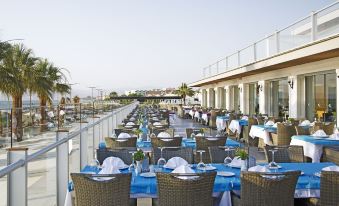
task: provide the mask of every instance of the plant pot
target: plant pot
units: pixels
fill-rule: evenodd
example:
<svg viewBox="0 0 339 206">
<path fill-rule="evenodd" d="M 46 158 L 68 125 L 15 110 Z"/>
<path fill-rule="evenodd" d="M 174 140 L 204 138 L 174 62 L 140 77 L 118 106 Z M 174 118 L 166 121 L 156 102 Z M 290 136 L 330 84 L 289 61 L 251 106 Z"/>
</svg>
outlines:
<svg viewBox="0 0 339 206">
<path fill-rule="evenodd" d="M 247 160 L 241 160 L 241 171 L 247 171 Z"/>
</svg>

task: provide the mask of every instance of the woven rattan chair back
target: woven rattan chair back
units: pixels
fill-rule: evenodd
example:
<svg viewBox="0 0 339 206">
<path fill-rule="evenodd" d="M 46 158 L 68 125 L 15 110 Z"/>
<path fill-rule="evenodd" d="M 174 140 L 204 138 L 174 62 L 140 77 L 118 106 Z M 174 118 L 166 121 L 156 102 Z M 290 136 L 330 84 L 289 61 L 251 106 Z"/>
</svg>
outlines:
<svg viewBox="0 0 339 206">
<path fill-rule="evenodd" d="M 194 162 L 193 152 L 193 148 L 187 148 L 189 147 L 184 148 L 182 147 L 178 147 L 176 148 L 164 148 L 163 151 L 163 156 L 166 160 L 167 162 L 170 158 L 175 157 L 180 157 L 186 160 L 189 164 L 193 164 Z M 158 159 L 161 157 L 161 152 L 159 148 L 154 147 L 153 150 L 152 154 L 152 158 L 153 164 L 157 164 Z"/>
<path fill-rule="evenodd" d="M 136 147 L 137 138 L 136 137 L 126 138 L 120 138 L 118 139 L 109 137 L 105 137 L 106 147 L 111 149 L 125 147 Z"/>
<path fill-rule="evenodd" d="M 266 174 L 253 172 L 241 172 L 241 206 L 294 206 L 294 195 L 297 181 L 301 171 L 290 171 L 292 172 L 278 173 L 270 173 Z"/>
<path fill-rule="evenodd" d="M 308 128 L 306 128 L 302 126 L 295 126 L 296 134 L 297 135 L 310 135 L 310 129 Z"/>
<path fill-rule="evenodd" d="M 126 148 L 122 148 L 108 149 L 107 148 L 101 149 L 97 149 L 97 159 L 100 163 L 101 166 L 103 162 L 107 157 L 117 157 L 123 160 L 125 164 L 130 165 L 132 162 L 132 157 L 130 153 L 131 151 L 135 151 L 137 150 L 136 147 L 124 147 Z"/>
<path fill-rule="evenodd" d="M 277 123 L 277 135 L 272 136 L 274 146 L 275 145 L 279 145 L 277 146 L 284 145 L 290 145 L 291 139 L 292 136 L 297 134 L 294 126 L 293 125 L 289 125 L 281 123 Z"/>
<path fill-rule="evenodd" d="M 186 128 L 186 137 L 189 138 L 190 138 L 193 133 L 196 135 L 196 134 L 200 133 L 200 129 L 188 128 Z"/>
<path fill-rule="evenodd" d="M 213 206 L 213 198 L 212 196 L 214 183 L 216 172 L 210 172 L 208 173 L 184 174 L 162 173 L 157 173 L 159 205 L 160 206 Z M 183 176 L 185 177 L 190 176 L 194 176 L 194 178 L 188 178 L 186 179 L 177 177 Z"/>
<path fill-rule="evenodd" d="M 272 161 L 272 154 L 270 150 L 275 149 L 279 150 L 275 152 L 274 158 L 275 162 L 280 163 L 300 162 L 305 162 L 305 158 L 303 150 L 303 146 L 293 146 L 295 145 L 287 146 L 270 146 L 266 145 L 264 148 L 264 149 L 266 160 L 268 163 Z"/>
<path fill-rule="evenodd" d="M 339 172 L 331 171 L 322 171 L 321 174 L 321 178 L 320 183 L 321 181 L 320 192 L 320 204 L 323 205 L 339 205 L 339 197 L 338 193 L 339 189 Z"/>
<path fill-rule="evenodd" d="M 208 147 L 211 163 L 224 163 L 224 159 L 228 156 L 228 152 L 227 151 L 226 152 L 224 147 L 216 146 L 210 146 L 212 147 Z M 233 159 L 235 156 L 235 150 L 230 150 L 229 152 L 229 156 Z"/>
<path fill-rule="evenodd" d="M 130 191 L 131 173 L 126 174 L 104 175 L 107 177 L 112 177 L 112 179 L 106 180 L 94 180 L 93 177 L 94 175 L 73 173 L 71 175 L 74 184 L 76 204 L 78 206 L 92 206 L 96 205 L 105 206 L 128 206 L 130 199 Z"/>
<path fill-rule="evenodd" d="M 153 148 L 156 147 L 181 147 L 182 141 L 182 137 L 165 138 L 152 137 L 151 139 L 151 143 Z"/>
<path fill-rule="evenodd" d="M 196 150 L 203 150 L 205 151 L 202 156 L 203 156 L 203 162 L 206 163 L 210 163 L 211 161 L 209 152 L 208 147 L 217 146 L 224 146 L 226 142 L 227 138 L 228 137 L 217 137 L 213 138 L 199 137 L 197 135 L 196 140 Z M 200 160 L 200 156 L 199 154 L 195 154 L 195 156 L 194 160 L 197 164 Z"/>
</svg>

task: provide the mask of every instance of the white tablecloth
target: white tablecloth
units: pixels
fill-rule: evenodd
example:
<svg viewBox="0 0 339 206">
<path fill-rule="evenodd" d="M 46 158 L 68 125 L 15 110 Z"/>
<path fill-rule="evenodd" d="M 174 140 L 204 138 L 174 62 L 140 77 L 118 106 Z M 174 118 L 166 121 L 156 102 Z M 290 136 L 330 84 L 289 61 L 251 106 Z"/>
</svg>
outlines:
<svg viewBox="0 0 339 206">
<path fill-rule="evenodd" d="M 194 115 L 194 117 L 198 119 L 199 121 L 200 117 L 200 114 L 197 110 Z"/>
<path fill-rule="evenodd" d="M 239 123 L 239 120 L 232 120 L 229 126 L 229 128 L 233 133 L 237 132 L 237 134 L 240 134 L 241 132 L 241 127 Z"/>
<path fill-rule="evenodd" d="M 202 114 L 202 118 L 206 123 L 208 120 L 208 115 L 206 114 Z"/>
<path fill-rule="evenodd" d="M 269 145 L 273 145 L 273 144 L 270 138 L 269 132 L 265 131 L 266 130 L 262 127 L 254 125 L 252 125 L 249 133 L 249 136 L 253 138 L 257 137 L 263 139 L 265 144 Z"/>
<path fill-rule="evenodd" d="M 194 112 L 195 111 L 191 110 L 190 109 L 189 114 L 192 118 L 193 120 L 194 116 Z"/>
<path fill-rule="evenodd" d="M 216 120 L 216 125 L 218 130 L 224 130 L 225 129 L 227 124 L 227 120 L 226 119 L 218 118 Z"/>
<path fill-rule="evenodd" d="M 303 146 L 304 154 L 306 156 L 312 158 L 312 162 L 315 163 L 319 163 L 322 155 L 323 150 L 323 146 L 322 145 L 318 145 L 312 144 L 312 143 L 297 139 L 292 139 L 290 143 L 290 145 L 294 145 Z"/>
</svg>

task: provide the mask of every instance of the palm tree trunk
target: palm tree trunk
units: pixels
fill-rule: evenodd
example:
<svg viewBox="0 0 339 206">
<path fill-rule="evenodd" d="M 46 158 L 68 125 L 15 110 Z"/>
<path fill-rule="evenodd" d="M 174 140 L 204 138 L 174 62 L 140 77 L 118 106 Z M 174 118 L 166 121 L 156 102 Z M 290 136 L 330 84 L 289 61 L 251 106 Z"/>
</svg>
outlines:
<svg viewBox="0 0 339 206">
<path fill-rule="evenodd" d="M 12 130 L 18 142 L 22 141 L 23 139 L 23 134 L 22 115 L 22 95 L 16 95 L 18 96 L 13 96 L 12 116 Z"/>
<path fill-rule="evenodd" d="M 41 123 L 40 131 L 42 132 L 47 130 L 47 126 L 46 113 L 46 102 L 47 102 L 45 98 L 40 98 L 40 110 L 41 120 L 40 125 Z"/>
</svg>

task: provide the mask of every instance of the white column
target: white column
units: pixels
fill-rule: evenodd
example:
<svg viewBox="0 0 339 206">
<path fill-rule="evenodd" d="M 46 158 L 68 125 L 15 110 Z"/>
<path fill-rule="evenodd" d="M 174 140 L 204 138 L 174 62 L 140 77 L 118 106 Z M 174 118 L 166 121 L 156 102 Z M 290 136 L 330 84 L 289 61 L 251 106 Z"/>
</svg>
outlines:
<svg viewBox="0 0 339 206">
<path fill-rule="evenodd" d="M 23 166 L 17 169 L 10 173 L 9 172 L 7 183 L 8 188 L 7 195 L 7 205 L 14 206 L 26 206 L 27 204 L 27 164 L 24 164 Z M 27 158 L 27 152 L 28 148 L 9 148 L 7 151 L 7 161 L 8 159 L 7 165 L 9 165 L 16 162 L 20 160 L 26 160 Z"/>
<path fill-rule="evenodd" d="M 206 100 L 206 105 L 207 107 L 211 107 L 211 93 L 212 93 L 211 89 L 207 88 L 209 89 L 206 89 L 206 97 L 207 95 Z"/>
<path fill-rule="evenodd" d="M 266 81 L 258 81 L 259 89 L 259 113 L 264 114 L 268 114 L 269 108 L 268 109 L 269 104 L 268 100 L 269 94 L 269 83 Z"/>
<path fill-rule="evenodd" d="M 339 100 L 338 102 L 339 98 L 339 83 L 338 79 L 339 75 L 339 69 L 336 69 L 337 81 L 336 90 L 337 88 L 336 97 L 337 101 L 335 102 L 337 103 L 336 107 L 336 111 L 338 111 L 339 107 Z M 338 127 L 339 113 L 339 112 L 337 112 L 337 118 L 336 116 L 337 121 L 337 125 Z"/>
<path fill-rule="evenodd" d="M 238 86 L 239 90 L 240 104 L 240 109 L 243 113 L 244 114 L 249 114 L 249 85 L 247 84 L 239 84 Z"/>
<path fill-rule="evenodd" d="M 215 104 L 214 103 L 215 107 L 216 108 L 220 108 L 220 94 L 219 89 L 220 88 L 216 87 L 214 89 L 214 98 L 215 102 L 214 100 Z"/>
<path fill-rule="evenodd" d="M 231 105 L 231 97 L 230 86 L 226 86 L 224 87 L 225 91 L 225 103 L 226 103 L 225 105 L 227 110 L 232 110 Z"/>
<path fill-rule="evenodd" d="M 67 191 L 68 186 L 69 180 L 69 173 L 68 175 L 69 169 L 69 146 L 68 141 L 67 141 L 57 147 L 56 152 L 56 167 L 57 193 L 56 191 L 57 197 L 57 205 L 59 206 L 63 206 L 65 202 L 65 199 Z M 61 141 L 63 139 L 67 139 L 68 137 L 68 132 L 64 130 L 58 130 L 56 134 L 56 139 L 57 141 Z"/>
<path fill-rule="evenodd" d="M 225 89 L 222 87 L 220 87 L 220 92 L 221 90 L 220 95 L 220 106 L 223 110 L 224 109 L 226 108 L 225 103 L 226 105 L 226 100 Z"/>
<path fill-rule="evenodd" d="M 303 77 L 293 76 L 289 76 L 291 77 L 288 77 L 289 84 L 288 89 L 289 87 L 289 117 L 294 118 L 300 118 L 305 116 L 305 104 L 304 100 L 305 96 L 304 94 L 304 90 L 303 83 L 304 85 Z"/>
</svg>

